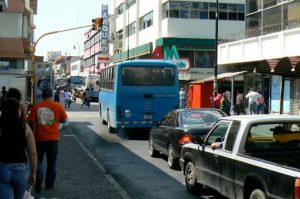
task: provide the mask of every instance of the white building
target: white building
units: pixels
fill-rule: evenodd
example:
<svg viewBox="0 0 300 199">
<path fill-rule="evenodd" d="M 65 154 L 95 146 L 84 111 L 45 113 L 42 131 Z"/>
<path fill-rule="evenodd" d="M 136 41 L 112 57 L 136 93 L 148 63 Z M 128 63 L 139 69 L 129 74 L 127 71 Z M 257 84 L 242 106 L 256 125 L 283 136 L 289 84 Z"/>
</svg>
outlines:
<svg viewBox="0 0 300 199">
<path fill-rule="evenodd" d="M 246 28 L 243 35 L 243 39 L 237 40 L 219 45 L 218 48 L 218 61 L 220 71 L 230 71 L 234 72 L 241 71 L 248 71 L 244 76 L 244 93 L 247 93 L 251 87 L 262 92 L 266 101 L 268 112 L 276 114 L 280 113 L 300 115 L 300 79 L 300 48 L 298 44 L 300 37 L 300 0 L 246 0 Z"/>
<path fill-rule="evenodd" d="M 113 6 L 114 16 L 111 20 L 111 40 L 114 45 L 112 61 L 116 62 L 128 59 L 144 58 L 163 59 L 176 59 L 181 65 L 179 66 L 180 72 L 180 80 L 193 80 L 209 76 L 213 73 L 215 41 L 215 23 L 216 5 L 215 0 L 197 0 L 183 1 L 179 0 L 175 1 L 162 0 L 158 1 L 140 0 L 114 0 Z M 245 29 L 244 15 L 245 11 L 245 0 L 223 0 L 219 5 L 219 39 L 233 33 L 240 32 Z"/>
<path fill-rule="evenodd" d="M 78 60 L 71 62 L 71 70 L 70 72 L 71 76 L 79 76 L 81 72 L 82 74 L 83 70 L 83 63 L 84 65 L 83 59 L 79 59 L 81 60 Z"/>
</svg>

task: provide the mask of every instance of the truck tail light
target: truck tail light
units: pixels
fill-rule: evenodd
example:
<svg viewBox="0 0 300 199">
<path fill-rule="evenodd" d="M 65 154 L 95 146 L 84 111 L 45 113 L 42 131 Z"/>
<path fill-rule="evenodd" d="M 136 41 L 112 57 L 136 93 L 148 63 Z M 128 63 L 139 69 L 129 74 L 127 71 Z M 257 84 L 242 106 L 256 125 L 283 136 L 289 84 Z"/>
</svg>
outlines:
<svg viewBox="0 0 300 199">
<path fill-rule="evenodd" d="M 295 194 L 294 197 L 296 199 L 300 199 L 300 179 L 297 178 L 295 181 L 294 194 Z"/>
<path fill-rule="evenodd" d="M 190 135 L 186 134 L 182 136 L 179 140 L 179 144 L 182 145 L 187 144 L 185 143 L 190 143 L 192 141 L 192 137 Z"/>
</svg>

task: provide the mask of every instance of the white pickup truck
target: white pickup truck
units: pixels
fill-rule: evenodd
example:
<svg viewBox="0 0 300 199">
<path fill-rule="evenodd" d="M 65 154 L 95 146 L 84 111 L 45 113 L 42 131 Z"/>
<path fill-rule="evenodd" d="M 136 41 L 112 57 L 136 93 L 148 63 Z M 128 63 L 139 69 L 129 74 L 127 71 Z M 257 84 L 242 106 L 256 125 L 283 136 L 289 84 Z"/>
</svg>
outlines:
<svg viewBox="0 0 300 199">
<path fill-rule="evenodd" d="M 203 186 L 210 187 L 226 197 L 234 199 L 246 198 L 257 199 L 273 198 L 280 199 L 300 199 L 300 116 L 276 115 L 246 115 L 244 116 L 234 116 L 222 118 L 212 128 L 204 140 L 200 140 L 199 143 L 189 143 L 183 146 L 181 154 L 180 165 L 185 176 L 186 186 L 187 190 L 192 193 L 200 192 Z M 210 145 L 218 141 L 220 147 L 214 150 Z"/>
</svg>

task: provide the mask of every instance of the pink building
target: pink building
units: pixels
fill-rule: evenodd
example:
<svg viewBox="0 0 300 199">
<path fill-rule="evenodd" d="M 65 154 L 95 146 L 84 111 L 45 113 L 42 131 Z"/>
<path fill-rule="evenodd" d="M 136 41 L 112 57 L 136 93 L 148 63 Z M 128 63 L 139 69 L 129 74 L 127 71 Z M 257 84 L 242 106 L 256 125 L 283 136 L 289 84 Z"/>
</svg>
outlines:
<svg viewBox="0 0 300 199">
<path fill-rule="evenodd" d="M 91 30 L 86 33 L 85 32 L 84 51 L 84 72 L 91 73 L 99 73 L 101 68 L 104 67 L 104 64 L 100 64 L 98 61 L 98 56 L 100 55 L 101 49 L 101 34 L 100 30 L 99 32 L 92 30 Z"/>
</svg>

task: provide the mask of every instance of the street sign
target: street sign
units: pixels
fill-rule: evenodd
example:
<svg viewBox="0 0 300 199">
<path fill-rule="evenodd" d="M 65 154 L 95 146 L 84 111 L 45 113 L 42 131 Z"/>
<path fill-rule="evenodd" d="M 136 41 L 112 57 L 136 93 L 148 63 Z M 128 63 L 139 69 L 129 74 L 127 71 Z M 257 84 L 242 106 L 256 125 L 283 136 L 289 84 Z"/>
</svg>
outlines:
<svg viewBox="0 0 300 199">
<path fill-rule="evenodd" d="M 98 57 L 98 61 L 101 63 L 109 63 L 111 61 L 111 57 L 108 55 L 99 55 Z"/>
</svg>

